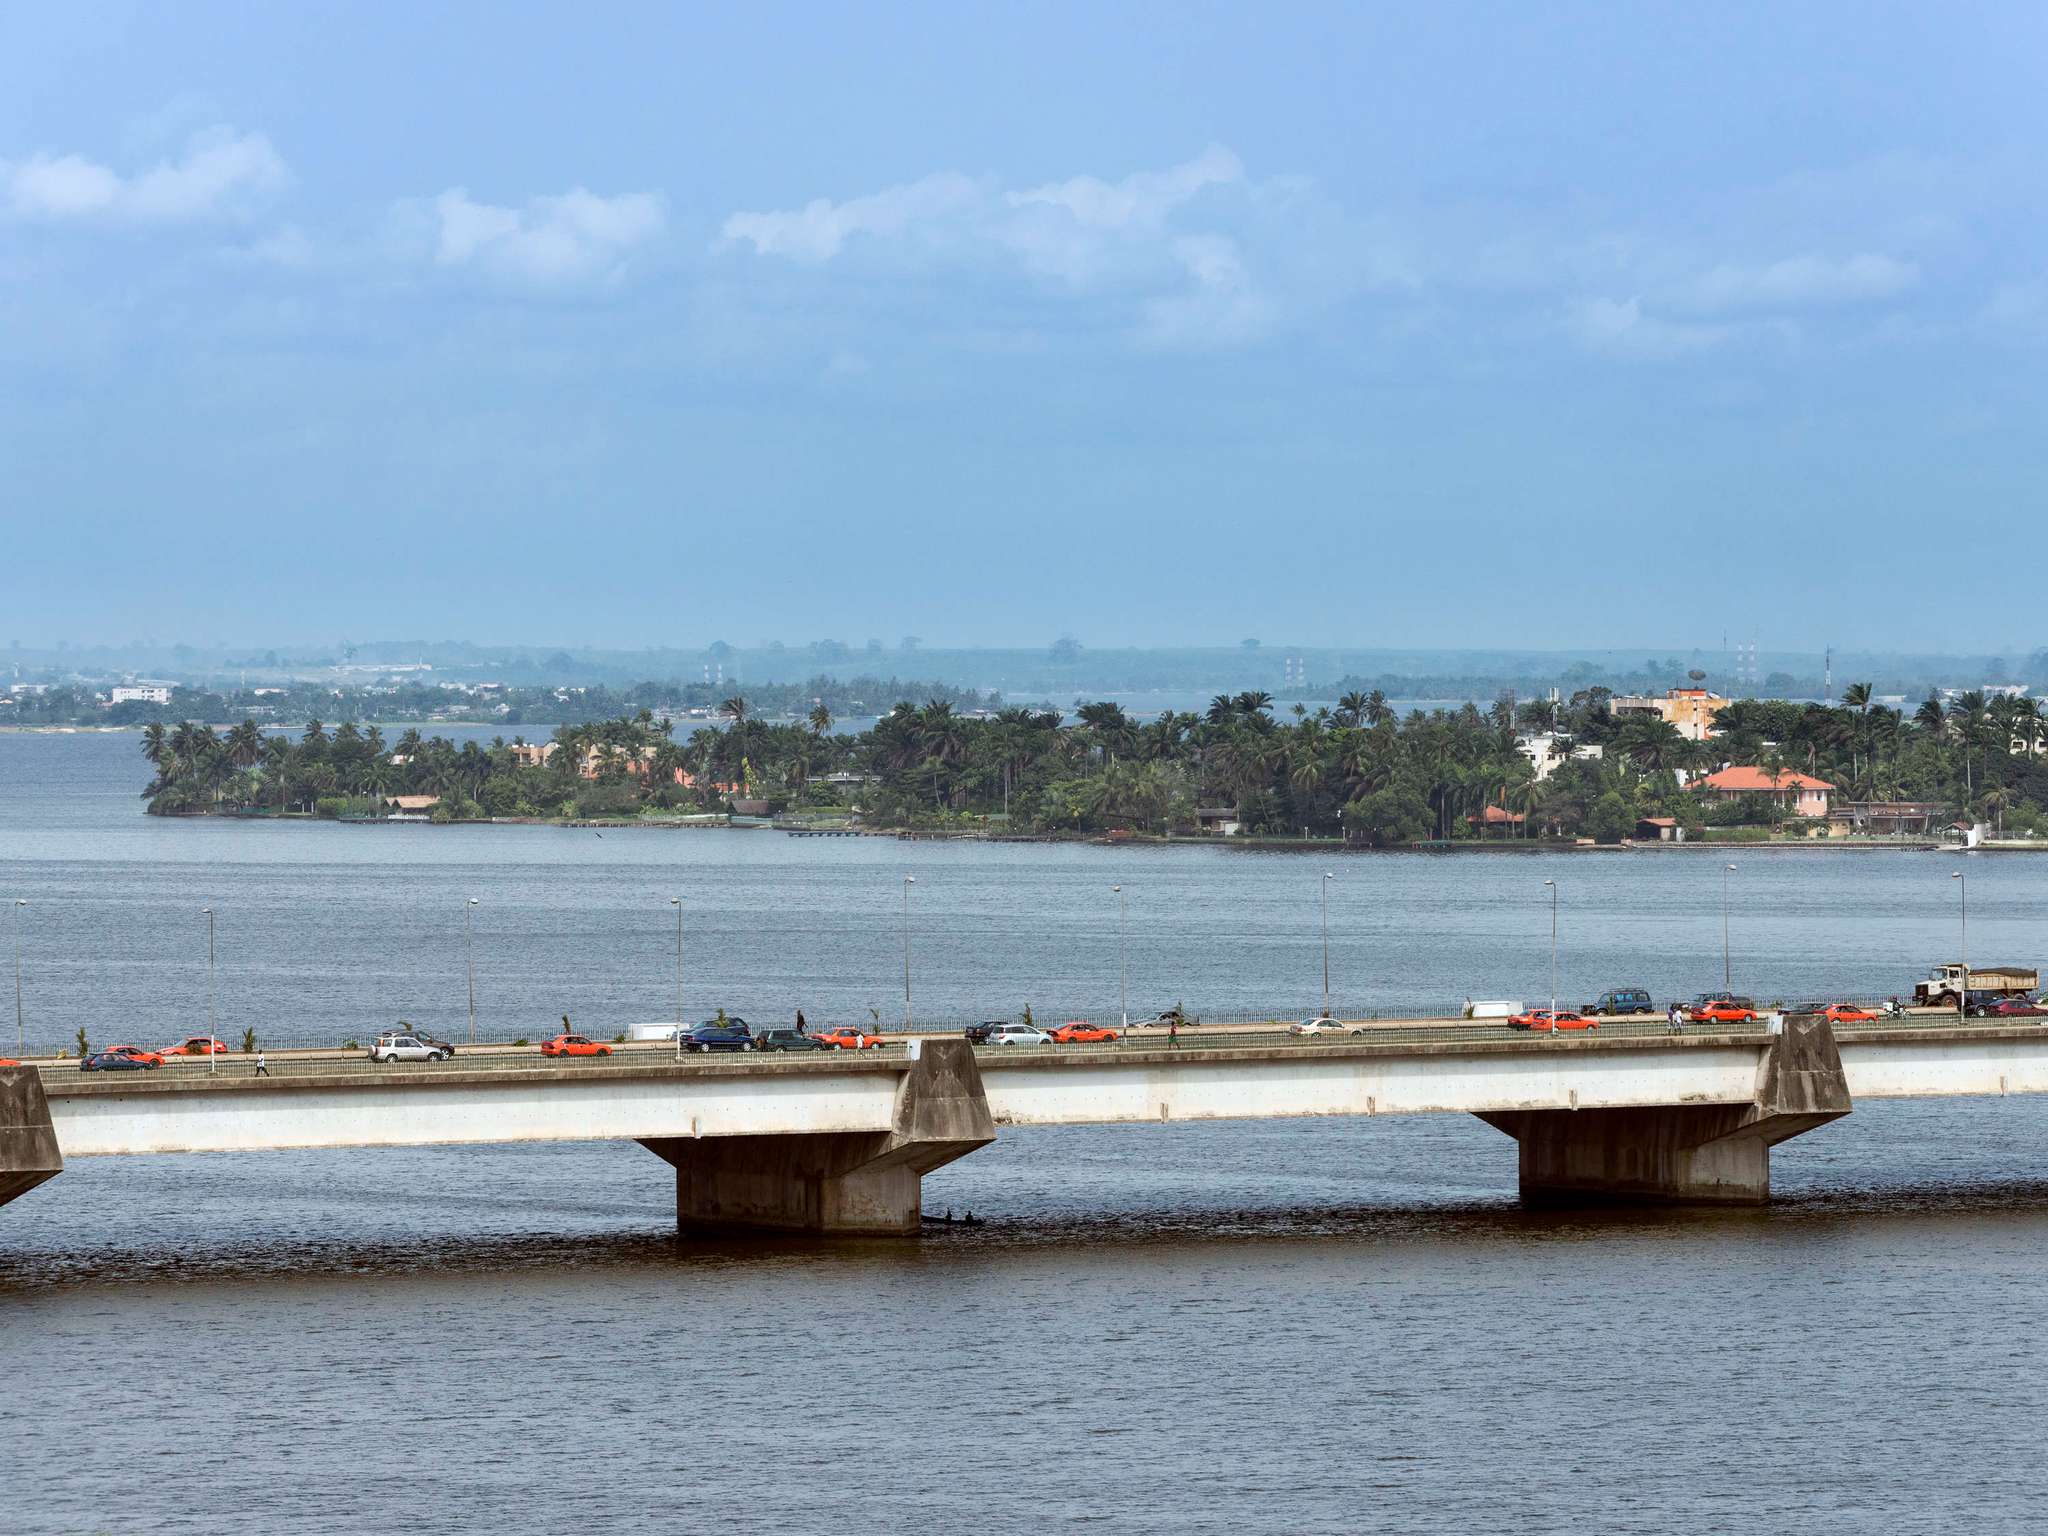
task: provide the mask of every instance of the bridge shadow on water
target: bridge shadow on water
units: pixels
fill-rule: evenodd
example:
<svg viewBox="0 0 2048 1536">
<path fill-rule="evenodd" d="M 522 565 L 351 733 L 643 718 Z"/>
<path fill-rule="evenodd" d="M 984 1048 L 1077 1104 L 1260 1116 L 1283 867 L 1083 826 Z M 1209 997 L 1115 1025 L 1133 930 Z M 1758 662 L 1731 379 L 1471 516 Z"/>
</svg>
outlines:
<svg viewBox="0 0 2048 1536">
<path fill-rule="evenodd" d="M 799 1269 L 825 1280 L 982 1271 L 971 1278 L 1002 1285 L 1008 1271 L 1050 1259 L 1084 1266 L 1169 1263 L 1319 1250 L 1328 1255 L 1418 1263 L 1489 1248 L 1558 1254 L 1582 1247 L 1651 1247 L 1678 1255 L 1690 1247 L 1822 1241 L 1878 1233 L 1908 1222 L 1926 1243 L 1981 1232 L 1990 1217 L 2011 1233 L 2048 1227 L 2048 1180 L 1948 1182 L 1789 1192 L 1763 1208 L 1665 1208 L 1619 1205 L 1567 1210 L 1525 1209 L 1511 1197 L 1401 1205 L 1343 1204 L 1301 1208 L 1205 1206 L 1114 1212 L 975 1213 L 974 1225 L 938 1210 L 919 1237 L 826 1240 L 798 1235 L 677 1235 L 671 1227 L 627 1220 L 575 1230 L 381 1232 L 348 1238 L 276 1224 L 257 1235 L 226 1237 L 209 1223 L 79 1245 L 42 1243 L 18 1206 L 14 1230 L 0 1235 L 0 1302 L 77 1289 L 340 1284 L 397 1277 L 597 1282 L 670 1276 L 745 1281 Z"/>
</svg>

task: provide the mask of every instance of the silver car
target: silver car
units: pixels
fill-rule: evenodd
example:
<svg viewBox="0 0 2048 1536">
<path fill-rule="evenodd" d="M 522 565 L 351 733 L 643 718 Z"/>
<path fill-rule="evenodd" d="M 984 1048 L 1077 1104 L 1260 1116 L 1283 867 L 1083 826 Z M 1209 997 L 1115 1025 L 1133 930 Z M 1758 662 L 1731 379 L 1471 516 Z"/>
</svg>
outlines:
<svg viewBox="0 0 2048 1536">
<path fill-rule="evenodd" d="M 989 1045 L 1050 1045 L 1054 1043 L 1051 1034 L 1034 1026 L 1012 1023 L 1006 1023 L 992 1030 L 986 1039 Z"/>
<path fill-rule="evenodd" d="M 441 1061 L 449 1059 L 453 1053 L 452 1049 L 442 1043 L 427 1041 L 413 1035 L 387 1035 L 379 1037 L 369 1050 L 370 1059 L 377 1062 L 388 1063 L 400 1061 Z"/>
</svg>

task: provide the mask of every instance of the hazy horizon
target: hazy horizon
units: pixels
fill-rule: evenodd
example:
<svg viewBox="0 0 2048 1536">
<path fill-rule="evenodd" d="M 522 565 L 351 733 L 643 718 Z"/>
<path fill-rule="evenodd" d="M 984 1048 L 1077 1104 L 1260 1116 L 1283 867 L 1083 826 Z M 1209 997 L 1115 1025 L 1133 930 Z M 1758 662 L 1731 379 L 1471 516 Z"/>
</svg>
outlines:
<svg viewBox="0 0 2048 1536">
<path fill-rule="evenodd" d="M 2043 520 L 2048 324 L 2039 76 L 2048 12 L 1997 2 L 1962 13 L 1815 5 L 1243 10 L 1201 6 L 687 10 L 631 3 L 576 18 L 522 6 L 258 8 L 10 6 L 0 19 L 0 491 L 7 512 L 0 637 L 247 636 L 293 648 L 376 634 L 568 634 L 574 647 L 660 647 L 671 637 L 926 635 L 929 644 L 1269 644 L 1617 647 L 1615 635 L 1661 635 L 1644 653 L 1845 649 L 2029 654 L 2030 615 L 1973 574 L 2032 543 Z"/>
</svg>

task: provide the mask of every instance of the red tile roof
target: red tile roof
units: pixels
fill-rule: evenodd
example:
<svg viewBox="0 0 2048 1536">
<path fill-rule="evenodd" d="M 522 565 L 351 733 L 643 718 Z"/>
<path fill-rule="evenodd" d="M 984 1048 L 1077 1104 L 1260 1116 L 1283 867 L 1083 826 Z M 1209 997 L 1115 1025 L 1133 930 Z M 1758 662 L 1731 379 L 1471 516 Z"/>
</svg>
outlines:
<svg viewBox="0 0 2048 1536">
<path fill-rule="evenodd" d="M 1763 768 L 1752 766 L 1730 766 L 1708 776 L 1703 781 L 1707 787 L 1730 792 L 1788 790 L 1831 790 L 1836 787 L 1826 781 L 1789 770 L 1782 771 L 1774 777 Z"/>
</svg>

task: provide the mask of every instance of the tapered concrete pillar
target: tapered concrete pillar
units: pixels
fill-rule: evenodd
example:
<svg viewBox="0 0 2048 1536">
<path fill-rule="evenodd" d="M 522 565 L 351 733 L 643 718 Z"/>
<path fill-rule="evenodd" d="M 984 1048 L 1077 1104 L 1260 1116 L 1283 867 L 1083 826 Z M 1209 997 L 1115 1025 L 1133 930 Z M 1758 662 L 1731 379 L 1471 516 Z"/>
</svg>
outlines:
<svg viewBox="0 0 2048 1536">
<path fill-rule="evenodd" d="M 33 1067 L 0 1067 L 0 1205 L 5 1205 L 62 1171 L 63 1161 L 38 1071 Z"/>
<path fill-rule="evenodd" d="M 1852 1106 L 1831 1027 L 1821 1015 L 1788 1016 L 1760 1063 L 1755 1101 L 1746 1105 L 1677 1105 L 1619 1109 L 1519 1111 L 1481 1114 L 1480 1118 L 1518 1140 L 1520 1151 L 1520 1192 L 1525 1204 L 1654 1203 L 1762 1204 L 1770 1197 L 1770 1147 L 1850 1112 Z"/>
<path fill-rule="evenodd" d="M 995 1130 L 971 1047 L 965 1040 L 926 1041 L 898 1088 L 892 1127 L 889 1131 L 696 1138 L 653 1138 L 641 1143 L 676 1167 L 678 1230 L 756 1229 L 831 1234 L 911 1234 L 920 1230 L 922 1175 L 994 1140 Z"/>
</svg>

